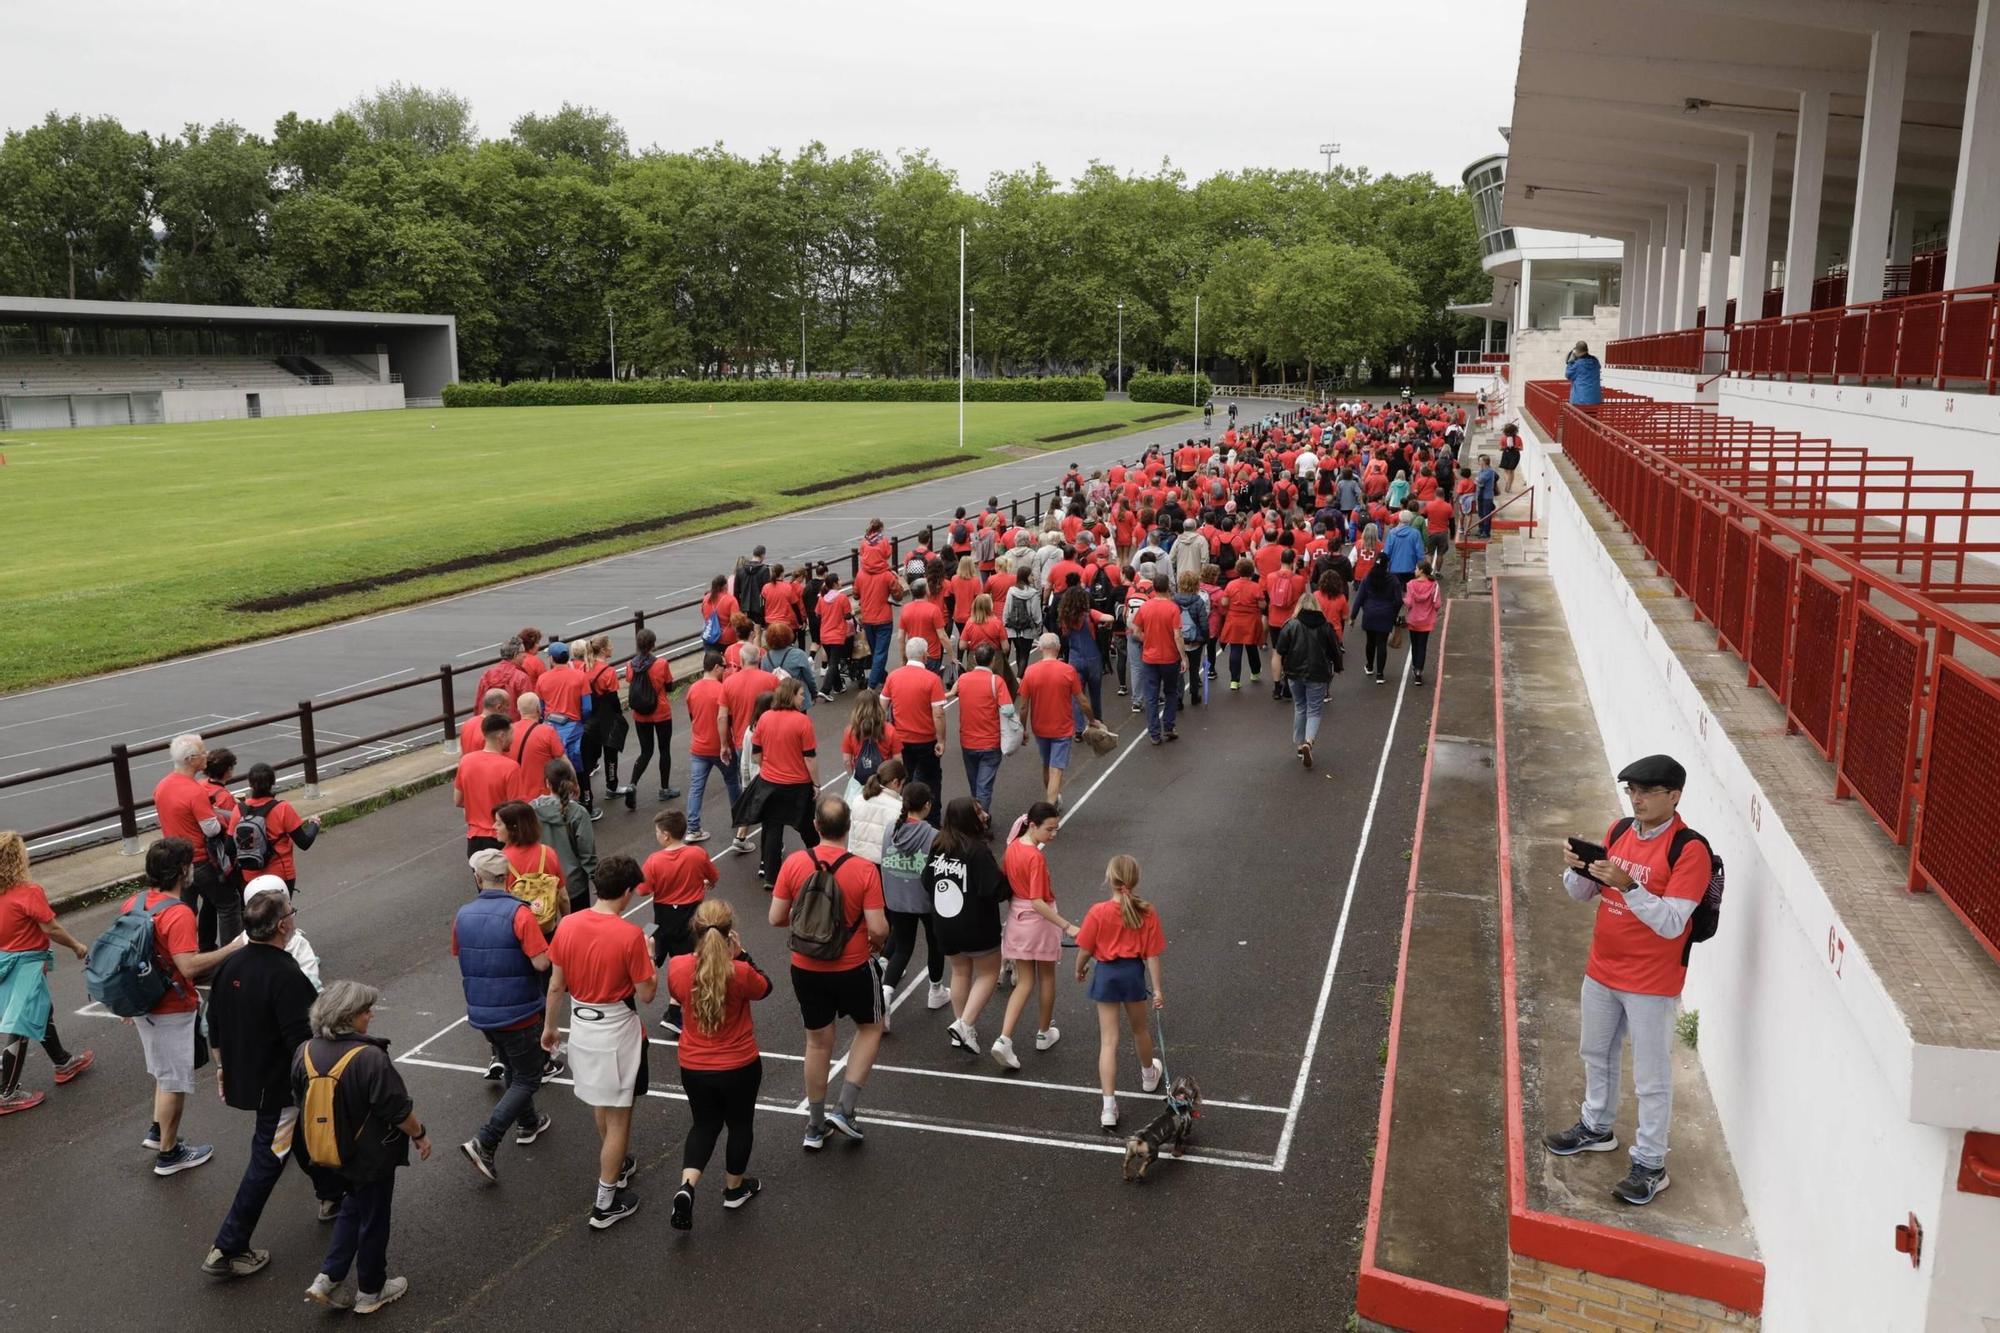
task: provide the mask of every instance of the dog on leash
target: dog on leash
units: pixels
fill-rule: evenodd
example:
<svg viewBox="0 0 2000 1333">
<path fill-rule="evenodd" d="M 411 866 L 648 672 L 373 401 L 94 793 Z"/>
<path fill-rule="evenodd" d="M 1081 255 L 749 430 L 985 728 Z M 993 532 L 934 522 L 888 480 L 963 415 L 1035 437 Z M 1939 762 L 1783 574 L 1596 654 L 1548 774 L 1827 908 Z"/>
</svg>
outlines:
<svg viewBox="0 0 2000 1333">
<path fill-rule="evenodd" d="M 1170 1149 L 1172 1157 L 1180 1158 L 1201 1114 L 1202 1094 L 1196 1081 L 1188 1075 L 1176 1076 L 1171 1084 L 1165 1105 L 1159 1114 L 1139 1132 L 1126 1140 L 1123 1173 L 1123 1181 L 1143 1183 L 1150 1167 L 1164 1149 Z"/>
</svg>

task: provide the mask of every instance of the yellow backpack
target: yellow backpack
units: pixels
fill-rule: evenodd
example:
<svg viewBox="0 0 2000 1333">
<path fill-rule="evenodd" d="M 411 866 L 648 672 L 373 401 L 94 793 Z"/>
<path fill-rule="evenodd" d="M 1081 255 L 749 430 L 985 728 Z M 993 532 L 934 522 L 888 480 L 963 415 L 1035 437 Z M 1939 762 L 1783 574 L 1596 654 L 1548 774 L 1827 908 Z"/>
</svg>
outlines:
<svg viewBox="0 0 2000 1333">
<path fill-rule="evenodd" d="M 533 873 L 510 872 L 508 892 L 531 908 L 544 932 L 552 931 L 561 914 L 565 899 L 560 878 L 548 869 L 549 848 L 543 843 L 537 871 Z"/>
<path fill-rule="evenodd" d="M 314 1165 L 338 1170 L 344 1167 L 341 1141 L 336 1129 L 335 1112 L 338 1082 L 347 1068 L 364 1047 L 357 1045 L 348 1050 L 323 1074 L 315 1069 L 308 1042 L 301 1056 L 307 1081 L 302 1111 L 303 1141 L 307 1157 Z"/>
</svg>

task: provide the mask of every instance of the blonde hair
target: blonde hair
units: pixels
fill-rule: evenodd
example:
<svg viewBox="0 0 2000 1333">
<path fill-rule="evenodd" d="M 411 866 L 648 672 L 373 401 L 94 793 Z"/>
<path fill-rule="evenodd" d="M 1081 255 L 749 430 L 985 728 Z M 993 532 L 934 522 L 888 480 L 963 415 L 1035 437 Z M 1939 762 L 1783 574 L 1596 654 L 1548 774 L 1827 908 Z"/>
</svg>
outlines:
<svg viewBox="0 0 2000 1333">
<path fill-rule="evenodd" d="M 982 592 L 973 600 L 969 616 L 969 623 L 983 623 L 992 617 L 993 609 L 993 601 L 990 595 Z"/>
<path fill-rule="evenodd" d="M 957 577 L 966 578 L 977 578 L 976 569 L 973 559 L 968 555 L 959 560 L 956 572 Z"/>
<path fill-rule="evenodd" d="M 1106 870 L 1107 878 L 1111 881 L 1114 899 L 1118 905 L 1124 926 L 1128 929 L 1139 929 L 1145 915 L 1152 910 L 1150 903 L 1137 895 L 1141 872 L 1138 862 L 1130 855 L 1120 854 L 1111 858 Z"/>
<path fill-rule="evenodd" d="M 727 988 L 733 972 L 735 952 L 729 937 L 734 925 L 733 913 L 727 902 L 713 897 L 704 899 L 694 914 L 690 925 L 695 937 L 696 970 L 690 990 L 689 1011 L 703 1033 L 713 1034 L 718 1031 L 726 1015 Z"/>
<path fill-rule="evenodd" d="M 1014 566 L 1011 554 L 1001 554 L 995 561 L 996 572 L 1012 574 Z"/>
<path fill-rule="evenodd" d="M 849 725 L 857 744 L 873 740 L 880 744 L 887 736 L 887 722 L 880 694 L 872 689 L 864 689 L 857 697 Z"/>
<path fill-rule="evenodd" d="M 773 695 L 772 707 L 783 710 L 799 710 L 804 693 L 804 685 L 796 678 L 788 675 L 780 681 Z"/>
<path fill-rule="evenodd" d="M 585 652 L 593 662 L 605 662 L 612 659 L 614 652 L 611 637 L 607 634 L 602 634 L 587 641 L 585 645 Z"/>
<path fill-rule="evenodd" d="M 29 858 L 24 839 L 18 832 L 0 832 L 0 891 L 4 891 L 26 882 L 29 868 Z"/>
</svg>

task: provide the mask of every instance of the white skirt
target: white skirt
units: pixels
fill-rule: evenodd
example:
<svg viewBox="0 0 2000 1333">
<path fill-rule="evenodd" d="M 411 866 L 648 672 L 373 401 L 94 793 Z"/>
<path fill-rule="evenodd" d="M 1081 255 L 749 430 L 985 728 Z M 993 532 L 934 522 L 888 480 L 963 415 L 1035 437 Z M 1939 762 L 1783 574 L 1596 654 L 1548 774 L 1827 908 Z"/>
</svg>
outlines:
<svg viewBox="0 0 2000 1333">
<path fill-rule="evenodd" d="M 572 1000 L 568 1052 L 569 1071 L 578 1099 L 594 1107 L 630 1107 L 643 1091 L 647 1047 L 644 1023 L 639 1013 L 621 1001 L 603 1005 Z"/>
</svg>

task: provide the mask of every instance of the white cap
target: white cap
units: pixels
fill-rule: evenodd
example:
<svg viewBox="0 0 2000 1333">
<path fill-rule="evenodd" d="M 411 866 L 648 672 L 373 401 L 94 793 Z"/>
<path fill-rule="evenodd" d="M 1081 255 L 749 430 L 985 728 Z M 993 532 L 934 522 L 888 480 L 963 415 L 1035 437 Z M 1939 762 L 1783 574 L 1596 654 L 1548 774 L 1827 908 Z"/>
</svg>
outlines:
<svg viewBox="0 0 2000 1333">
<path fill-rule="evenodd" d="M 258 895 L 271 892 L 290 894 L 284 879 L 273 874 L 263 874 L 250 879 L 246 884 L 243 891 L 243 901 L 246 906 Z"/>
</svg>

